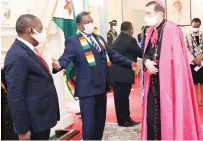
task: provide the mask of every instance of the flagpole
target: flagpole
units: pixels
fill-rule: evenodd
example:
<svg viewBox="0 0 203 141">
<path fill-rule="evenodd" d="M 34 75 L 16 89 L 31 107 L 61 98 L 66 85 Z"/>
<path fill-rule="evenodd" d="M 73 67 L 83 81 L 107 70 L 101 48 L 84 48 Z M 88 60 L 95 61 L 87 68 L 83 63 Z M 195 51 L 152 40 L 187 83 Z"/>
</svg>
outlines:
<svg viewBox="0 0 203 141">
<path fill-rule="evenodd" d="M 86 0 L 83 0 L 83 11 L 86 11 Z"/>
<path fill-rule="evenodd" d="M 43 54 L 44 49 L 46 45 L 47 40 L 49 35 L 50 30 L 52 21 L 56 8 L 57 8 L 58 0 L 56 0 L 56 2 L 54 8 L 52 12 L 51 17 L 49 21 L 48 25 L 46 29 L 46 39 L 41 48 L 41 54 Z"/>
</svg>

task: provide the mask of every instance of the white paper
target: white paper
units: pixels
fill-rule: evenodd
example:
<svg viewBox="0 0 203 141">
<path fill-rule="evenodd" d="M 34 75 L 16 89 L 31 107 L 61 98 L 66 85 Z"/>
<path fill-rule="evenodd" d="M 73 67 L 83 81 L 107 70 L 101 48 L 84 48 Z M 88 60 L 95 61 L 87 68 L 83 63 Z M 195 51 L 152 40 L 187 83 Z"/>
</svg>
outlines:
<svg viewBox="0 0 203 141">
<path fill-rule="evenodd" d="M 201 61 L 201 66 L 197 66 L 193 69 L 197 72 L 202 66 L 203 68 L 203 61 Z"/>
</svg>

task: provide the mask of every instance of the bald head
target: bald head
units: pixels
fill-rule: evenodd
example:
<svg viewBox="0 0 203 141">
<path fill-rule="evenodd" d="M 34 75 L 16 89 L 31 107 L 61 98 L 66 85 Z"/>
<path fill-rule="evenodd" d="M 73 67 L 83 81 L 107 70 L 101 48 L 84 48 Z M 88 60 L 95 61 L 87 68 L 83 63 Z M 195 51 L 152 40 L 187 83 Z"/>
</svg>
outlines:
<svg viewBox="0 0 203 141">
<path fill-rule="evenodd" d="M 33 15 L 29 14 L 23 14 L 25 15 L 21 15 L 17 20 L 16 25 L 16 31 L 18 34 L 18 36 L 26 40 L 35 46 L 39 45 L 38 44 L 38 42 L 31 36 L 35 34 L 36 34 L 36 30 L 38 33 L 41 33 L 43 28 L 42 24 L 39 18 Z"/>
</svg>

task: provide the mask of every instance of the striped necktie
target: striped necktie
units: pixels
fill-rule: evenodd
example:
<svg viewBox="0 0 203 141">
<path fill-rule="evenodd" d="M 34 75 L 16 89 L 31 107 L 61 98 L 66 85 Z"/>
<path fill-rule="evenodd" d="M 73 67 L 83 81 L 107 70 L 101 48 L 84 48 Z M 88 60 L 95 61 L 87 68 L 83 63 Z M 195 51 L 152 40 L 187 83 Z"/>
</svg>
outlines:
<svg viewBox="0 0 203 141">
<path fill-rule="evenodd" d="M 96 44 L 98 43 L 94 43 L 96 42 L 92 39 L 92 35 L 88 35 L 87 37 L 89 38 L 91 43 L 93 46 L 94 47 L 96 48 L 98 52 L 101 52 L 101 48 Z"/>
</svg>

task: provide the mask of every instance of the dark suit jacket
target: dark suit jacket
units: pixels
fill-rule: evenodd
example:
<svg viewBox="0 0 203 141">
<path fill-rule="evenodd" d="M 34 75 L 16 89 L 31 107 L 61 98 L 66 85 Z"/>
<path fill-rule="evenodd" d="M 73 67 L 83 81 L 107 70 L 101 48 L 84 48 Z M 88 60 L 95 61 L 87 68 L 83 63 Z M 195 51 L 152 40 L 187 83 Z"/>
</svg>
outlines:
<svg viewBox="0 0 203 141">
<path fill-rule="evenodd" d="M 77 35 L 76 35 L 66 39 L 65 44 L 65 49 L 63 55 L 60 57 L 59 62 L 62 67 L 65 68 L 69 65 L 70 61 L 73 61 L 76 77 L 76 85 L 75 96 L 78 97 L 84 97 L 102 94 L 106 91 L 107 87 L 107 67 L 106 58 L 103 49 L 101 53 L 96 50 L 95 47 L 91 46 L 91 44 L 89 44 L 93 51 L 94 56 L 96 61 L 96 68 L 100 77 L 101 81 L 101 85 L 95 86 L 93 82 L 93 78 L 91 70 L 89 65 L 84 54 L 81 44 Z M 105 44 L 107 48 L 108 54 L 112 63 L 127 67 L 131 70 L 131 64 L 133 62 L 124 57 L 120 55 L 116 52 L 114 51 L 110 48 L 108 46 L 102 37 L 101 37 Z M 99 44 L 101 48 L 102 48 L 97 38 L 95 38 Z"/>
<path fill-rule="evenodd" d="M 134 62 L 137 62 L 137 57 L 138 57 L 142 58 L 143 54 L 143 50 L 141 49 L 137 43 L 136 39 L 125 33 L 121 32 L 119 36 L 117 38 L 113 43 L 112 49 L 116 51 L 120 54 L 126 57 Z M 135 78 L 134 72 L 130 69 L 119 66 L 115 64 L 115 65 L 112 66 L 111 73 L 112 77 L 114 81 L 123 82 L 134 83 L 134 76 Z"/>
<path fill-rule="evenodd" d="M 140 33 L 137 35 L 138 39 L 139 44 L 140 43 L 142 39 L 141 37 L 141 33 Z"/>
<path fill-rule="evenodd" d="M 59 118 L 59 109 L 57 93 L 54 85 L 52 76 L 36 54 L 28 47 L 20 41 L 16 39 L 11 47 L 8 52 L 5 59 L 5 66 L 4 66 L 8 92 L 8 100 L 11 110 L 11 114 L 14 122 L 14 126 L 17 134 L 25 133 L 29 130 L 36 132 L 44 131 L 51 128 L 56 125 L 57 121 Z"/>
</svg>

